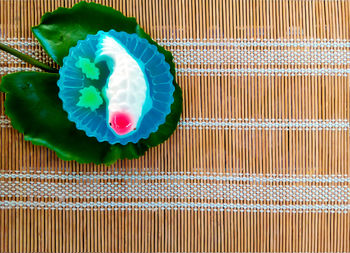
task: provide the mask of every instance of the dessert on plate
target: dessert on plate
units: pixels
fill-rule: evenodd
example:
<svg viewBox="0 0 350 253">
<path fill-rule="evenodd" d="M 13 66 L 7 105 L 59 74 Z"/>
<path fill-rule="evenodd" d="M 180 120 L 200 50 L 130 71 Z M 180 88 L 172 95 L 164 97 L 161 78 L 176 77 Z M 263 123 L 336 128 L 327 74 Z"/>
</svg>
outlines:
<svg viewBox="0 0 350 253">
<path fill-rule="evenodd" d="M 181 90 L 175 80 L 175 68 L 171 54 L 151 39 L 136 22 L 135 18 L 129 18 L 114 9 L 94 3 L 81 2 L 70 8 L 60 8 L 43 16 L 40 24 L 32 29 L 39 42 L 60 68 L 49 66 L 2 44 L 0 48 L 50 73 L 36 72 L 20 72 L 3 77 L 0 90 L 6 93 L 5 110 L 14 127 L 25 135 L 25 139 L 35 144 L 43 145 L 54 150 L 60 158 L 85 163 L 89 162 L 111 164 L 117 159 L 136 158 L 144 154 L 146 150 L 161 143 L 170 137 L 177 125 L 182 111 L 182 99 Z M 15 100 L 20 101 L 21 107 L 16 106 Z"/>
</svg>

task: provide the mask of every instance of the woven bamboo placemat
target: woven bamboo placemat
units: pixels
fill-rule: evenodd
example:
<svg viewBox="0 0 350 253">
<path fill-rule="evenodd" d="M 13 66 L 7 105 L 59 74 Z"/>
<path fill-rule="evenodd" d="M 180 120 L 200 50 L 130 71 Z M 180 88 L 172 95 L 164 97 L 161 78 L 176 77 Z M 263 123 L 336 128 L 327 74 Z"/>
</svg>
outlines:
<svg viewBox="0 0 350 253">
<path fill-rule="evenodd" d="M 127 0 L 123 1 L 97 1 L 135 17 L 150 35 L 174 54 L 177 70 L 177 79 L 184 92 L 184 111 L 177 131 L 167 142 L 147 152 L 145 156 L 137 160 L 120 161 L 111 166 L 83 165 L 58 159 L 52 151 L 24 141 L 23 136 L 13 129 L 3 109 L 4 94 L 0 96 L 1 151 L 0 160 L 0 252 L 91 252 L 189 251 L 350 251 L 349 124 L 350 108 L 350 1 L 258 0 L 190 0 L 184 1 Z M 0 41 L 47 63 L 53 64 L 30 33 L 30 27 L 39 23 L 41 15 L 60 6 L 71 7 L 76 1 L 66 0 L 0 0 Z M 1 51 L 0 75 L 18 71 L 36 69 Z"/>
</svg>

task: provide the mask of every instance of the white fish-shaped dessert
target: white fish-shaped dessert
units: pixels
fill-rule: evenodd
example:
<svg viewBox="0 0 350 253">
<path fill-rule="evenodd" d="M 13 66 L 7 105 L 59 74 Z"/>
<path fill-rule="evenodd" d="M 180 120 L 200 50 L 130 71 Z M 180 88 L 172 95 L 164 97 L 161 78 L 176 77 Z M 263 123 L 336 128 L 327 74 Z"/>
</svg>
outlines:
<svg viewBox="0 0 350 253">
<path fill-rule="evenodd" d="M 146 100 L 147 92 L 147 85 L 145 75 L 141 67 L 138 63 L 117 40 L 112 37 L 107 35 L 104 35 L 100 38 L 97 50 L 95 62 L 105 60 L 107 63 L 110 71 L 110 75 L 104 88 L 105 94 L 108 100 L 108 120 L 111 127 L 118 135 L 124 135 L 136 129 L 139 120 L 142 115 L 143 106 Z"/>
</svg>

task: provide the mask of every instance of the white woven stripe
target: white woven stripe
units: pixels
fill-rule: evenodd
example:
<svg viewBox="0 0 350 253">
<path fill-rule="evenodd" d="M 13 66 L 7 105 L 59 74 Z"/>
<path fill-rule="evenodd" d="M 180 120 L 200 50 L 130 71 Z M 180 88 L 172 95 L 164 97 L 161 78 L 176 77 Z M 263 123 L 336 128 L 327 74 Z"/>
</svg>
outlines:
<svg viewBox="0 0 350 253">
<path fill-rule="evenodd" d="M 218 173 L 212 172 L 208 173 L 200 172 L 157 172 L 146 168 L 139 172 L 125 172 L 120 169 L 114 172 L 107 172 L 103 173 L 93 172 L 68 172 L 44 170 L 35 171 L 33 170 L 23 171 L 15 170 L 11 171 L 7 170 L 0 170 L 0 178 L 8 179 L 12 179 L 55 180 L 73 180 L 80 181 L 89 180 L 93 181 L 102 180 L 122 180 L 129 181 L 140 180 L 144 181 L 155 180 L 179 180 L 183 181 L 190 180 L 205 180 L 225 182 L 226 181 L 231 181 L 231 183 L 243 182 L 266 183 L 350 183 L 350 177 L 347 175 L 306 175 L 272 174 L 258 174 L 236 173 Z"/>
<path fill-rule="evenodd" d="M 291 66 L 306 65 L 314 66 L 324 64 L 335 66 L 336 65 L 343 65 L 350 64 L 350 51 L 342 50 L 323 50 L 317 49 L 311 50 L 307 49 L 303 50 L 298 49 L 293 51 L 287 50 L 266 49 L 262 50 L 258 49 L 252 50 L 236 48 L 232 48 L 224 50 L 217 48 L 215 49 L 177 49 L 172 52 L 176 63 L 180 64 L 189 65 L 201 64 L 206 65 L 212 65 L 216 64 L 221 65 L 241 65 L 245 66 L 252 65 L 260 66 L 269 65 L 289 65 Z"/>
<path fill-rule="evenodd" d="M 295 130 L 299 129 L 316 131 L 317 130 L 349 130 L 350 126 L 349 122 L 347 120 L 339 119 L 326 120 L 314 119 L 271 119 L 211 119 L 207 118 L 203 119 L 190 118 L 186 118 L 185 120 L 180 122 L 178 126 L 191 129 L 195 128 L 202 129 L 202 128 L 209 129 L 255 129 L 262 130 L 260 129 L 283 130 Z"/>
<path fill-rule="evenodd" d="M 0 75 L 10 74 L 11 73 L 23 71 L 42 71 L 39 68 L 35 67 L 0 67 Z"/>
<path fill-rule="evenodd" d="M 199 203 L 189 202 L 191 203 L 183 202 L 80 202 L 76 203 L 70 202 L 49 202 L 27 201 L 0 201 L 0 209 L 25 208 L 31 209 L 76 210 L 113 210 L 117 209 L 126 210 L 180 210 L 207 211 L 228 211 L 251 212 L 275 212 L 298 213 L 318 212 L 329 213 L 347 213 L 350 208 L 350 205 L 325 204 L 313 205 L 284 205 L 262 204 L 246 204 L 224 203 Z"/>
<path fill-rule="evenodd" d="M 325 50 L 315 49 L 311 50 L 307 49 L 303 50 L 298 49 L 293 51 L 276 49 L 262 50 L 258 49 L 252 50 L 238 48 L 222 49 L 218 48 L 214 49 L 192 49 L 183 48 L 172 50 L 174 62 L 178 64 L 189 65 L 201 64 L 206 65 L 228 65 L 259 66 L 276 65 L 280 66 L 284 65 L 297 66 L 304 65 L 315 66 L 323 64 L 334 66 L 350 64 L 350 52 L 346 50 L 334 49 Z M 0 58 L 2 63 L 11 64 L 26 64 L 22 61 L 14 56 L 0 50 Z M 21 48 L 18 50 L 35 58 L 45 57 L 49 61 L 49 57 L 38 51 L 30 48 Z"/>
<path fill-rule="evenodd" d="M 39 42 L 30 38 L 0 38 L 0 42 L 6 45 L 11 46 L 20 46 L 24 47 L 33 46 L 38 46 L 40 45 Z"/>
<path fill-rule="evenodd" d="M 303 130 L 310 131 L 333 130 L 343 130 L 348 131 L 350 127 L 348 120 L 342 119 L 323 120 L 317 119 L 256 119 L 230 119 L 226 118 L 224 119 L 195 118 L 186 118 L 179 122 L 179 128 L 190 129 L 202 129 L 225 130 L 236 129 L 240 130 L 244 129 L 255 130 L 260 130 L 264 129 L 271 130 Z M 4 118 L 0 118 L 0 127 L 6 128 L 7 127 L 11 127 L 11 121 L 2 116 Z"/>
<path fill-rule="evenodd" d="M 350 42 L 345 40 L 291 40 L 287 41 L 277 40 L 205 40 L 201 41 L 196 39 L 170 40 L 158 39 L 161 45 L 181 47 L 172 50 L 174 55 L 174 59 L 175 63 L 184 65 L 177 69 L 178 74 L 185 76 L 191 75 L 200 76 L 214 75 L 219 76 L 232 76 L 236 75 L 265 76 L 293 76 L 298 75 L 303 76 L 308 75 L 345 76 L 350 73 L 350 68 L 336 67 L 350 64 L 350 52 L 349 50 Z M 36 58 L 44 56 L 39 52 L 27 47 L 38 45 L 36 41 L 23 39 L 2 39 L 3 43 L 13 46 L 17 45 L 23 47 L 19 50 Z M 1 63 L 24 64 L 21 60 L 2 52 L 0 56 L 2 60 Z M 26 70 L 20 67 L 4 67 L 0 69 L 0 75 Z M 192 68 L 196 64 L 200 64 L 206 66 L 203 68 Z M 224 68 L 229 64 L 232 66 L 243 66 L 238 68 Z M 268 46 L 273 48 L 265 49 L 255 48 L 256 47 Z M 190 46 L 200 47 L 198 48 L 186 48 Z M 242 49 L 242 48 L 253 47 L 253 49 Z M 309 67 L 299 67 L 305 65 Z"/>
<path fill-rule="evenodd" d="M 10 120 L 5 117 L 7 116 L 1 115 L 0 116 L 0 128 L 5 128 L 9 127 L 7 128 L 11 127 L 10 123 L 11 124 Z"/>
<path fill-rule="evenodd" d="M 0 60 L 1 58 L 0 64 L 20 64 L 24 65 L 27 63 L 20 59 L 19 59 L 16 57 L 3 51 L 0 51 Z M 54 62 L 48 56 L 38 51 L 33 50 L 31 49 L 21 48 L 17 50 L 32 57 L 40 60 L 43 61 L 43 59 L 39 59 L 43 57 L 45 58 L 45 61 L 50 61 Z"/>
<path fill-rule="evenodd" d="M 116 198 L 129 199 L 168 199 L 183 200 L 187 199 L 200 200 L 218 200 L 241 201 L 287 201 L 298 202 L 302 201 L 309 202 L 346 202 L 350 200 L 350 188 L 346 186 L 285 185 L 270 185 L 254 184 L 246 185 L 242 184 L 200 183 L 191 182 L 187 183 L 172 181 L 157 183 L 159 182 L 144 182 L 140 181 L 128 182 L 113 182 L 98 183 L 89 180 L 83 183 L 70 182 L 66 183 L 37 182 L 15 181 L 0 181 L 0 197 L 7 197 L 12 198 L 16 197 L 35 198 L 54 198 L 65 199 L 69 198 L 106 199 Z"/>
<path fill-rule="evenodd" d="M 53 198 L 60 199 L 60 202 L 26 202 L 6 201 L 0 202 L 0 208 L 21 208 L 68 209 L 94 210 L 99 209 L 148 210 L 167 209 L 226 211 L 281 212 L 345 212 L 349 211 L 350 190 L 349 186 L 350 178 L 346 175 L 314 175 L 246 174 L 179 172 L 159 172 L 146 169 L 136 174 L 120 171 L 102 173 L 94 172 L 89 173 L 83 172 L 74 173 L 49 171 L 50 170 L 24 172 L 18 171 L 1 171 L 0 178 L 11 179 L 4 181 L 0 181 L 0 197 Z M 291 205 L 265 204 L 253 204 L 231 203 L 233 201 L 291 201 Z M 186 202 L 141 202 L 125 203 L 112 201 L 112 197 L 126 200 L 137 199 L 152 199 L 160 201 L 175 200 Z M 63 201 L 68 198 L 82 200 L 82 198 L 93 199 L 100 198 L 103 202 L 88 202 L 68 203 Z M 60 179 L 70 181 L 62 183 L 58 182 L 10 181 L 13 179 L 31 179 L 35 180 Z M 289 183 L 341 183 L 337 185 L 290 185 Z M 200 201 L 224 201 L 229 203 L 187 203 L 192 200 Z M 99 180 L 119 180 L 120 183 L 101 181 Z M 189 182 L 188 180 L 205 180 L 200 183 Z M 148 180 L 163 180 L 166 182 L 154 182 Z M 300 201 L 307 202 L 309 204 L 295 204 Z M 283 182 L 288 183 L 283 185 L 275 185 Z M 71 182 L 75 180 L 80 182 Z"/>
<path fill-rule="evenodd" d="M 350 40 L 332 39 L 231 39 L 233 38 L 227 39 L 224 38 L 220 39 L 209 38 L 211 39 L 203 38 L 184 38 L 180 39 L 178 38 L 174 39 L 158 38 L 157 41 L 160 45 L 164 46 L 187 47 L 252 47 L 307 47 L 316 48 L 314 47 L 323 48 L 350 48 Z"/>
<path fill-rule="evenodd" d="M 243 76 L 247 75 L 254 76 L 303 76 L 307 75 L 316 76 L 346 76 L 350 73 L 350 69 L 334 68 L 289 68 L 285 69 L 281 68 L 270 68 L 266 69 L 260 68 L 230 68 L 232 69 L 220 68 L 180 68 L 175 71 L 185 76 L 235 76 L 233 75 Z"/>
</svg>

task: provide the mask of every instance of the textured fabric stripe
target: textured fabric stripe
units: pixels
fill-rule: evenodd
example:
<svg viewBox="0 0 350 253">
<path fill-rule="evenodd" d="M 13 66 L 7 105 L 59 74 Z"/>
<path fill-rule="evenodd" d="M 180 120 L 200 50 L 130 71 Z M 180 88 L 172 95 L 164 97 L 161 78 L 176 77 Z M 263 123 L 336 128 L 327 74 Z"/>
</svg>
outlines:
<svg viewBox="0 0 350 253">
<path fill-rule="evenodd" d="M 350 200 L 350 188 L 346 186 L 284 185 L 241 184 L 203 183 L 190 182 L 188 183 L 172 181 L 162 182 L 152 182 L 148 183 L 140 181 L 122 182 L 113 182 L 98 183 L 89 180 L 83 183 L 76 183 L 72 182 L 62 183 L 14 181 L 0 181 L 0 197 L 17 198 L 58 198 L 62 200 L 70 198 L 75 199 L 110 199 L 114 198 L 131 199 L 160 199 L 167 200 L 171 199 L 180 200 L 218 200 L 241 201 L 280 201 L 299 202 L 303 201 L 308 202 L 345 202 Z"/>
<path fill-rule="evenodd" d="M 43 71 L 39 69 L 40 68 L 34 67 L 0 67 L 0 75 L 10 74 L 11 73 L 23 71 Z"/>
<path fill-rule="evenodd" d="M 346 175 L 310 175 L 276 174 L 257 174 L 235 173 L 218 173 L 212 172 L 208 173 L 192 172 L 162 172 L 152 171 L 148 169 L 144 169 L 140 172 L 130 173 L 132 172 L 124 172 L 118 169 L 118 172 L 107 172 L 103 173 L 93 172 L 67 172 L 44 170 L 35 171 L 33 170 L 24 171 L 14 170 L 0 170 L 0 179 L 16 179 L 49 180 L 74 180 L 78 181 L 85 180 L 89 180 L 93 181 L 100 180 L 140 180 L 144 181 L 157 180 L 180 180 L 184 181 L 189 180 L 205 180 L 225 182 L 229 181 L 233 183 L 241 182 L 270 183 L 350 183 L 350 176 Z"/>
<path fill-rule="evenodd" d="M 175 47 L 170 49 L 174 55 L 174 62 L 182 66 L 177 69 L 178 74 L 184 76 L 190 75 L 203 76 L 211 75 L 220 76 L 246 75 L 255 76 L 290 76 L 298 75 L 302 76 L 309 75 L 342 76 L 350 74 L 350 69 L 344 66 L 350 64 L 350 42 L 345 40 L 255 40 L 231 40 L 191 39 L 175 40 L 157 39 L 161 45 Z M 16 46 L 23 47 L 18 50 L 37 58 L 43 58 L 46 62 L 51 60 L 42 52 L 30 48 L 34 46 L 39 46 L 38 42 L 31 39 L 2 39 L 3 43 L 12 46 Z M 0 56 L 3 62 L 15 64 L 24 64 L 22 61 L 1 51 Z M 0 69 L 1 75 L 18 71 L 28 70 L 30 69 L 18 67 L 4 67 Z M 205 66 L 200 68 L 192 67 L 195 65 L 200 65 Z M 259 47 L 273 47 L 268 49 L 262 49 Z M 225 68 L 229 65 L 237 67 Z"/>
<path fill-rule="evenodd" d="M 328 48 L 350 48 L 350 41 L 346 40 L 328 39 L 267 39 L 232 39 L 234 38 L 226 39 L 224 38 L 220 39 L 192 38 L 174 39 L 158 38 L 157 41 L 160 45 L 165 46 L 190 47 L 214 47 L 212 46 L 219 47 L 289 47 L 308 47 L 315 48 L 313 47 Z"/>
<path fill-rule="evenodd" d="M 4 115 L 0 115 L 0 128 L 4 128 L 11 127 L 11 123 L 9 119 L 5 116 Z"/>
<path fill-rule="evenodd" d="M 206 119 L 187 118 L 179 123 L 180 127 L 188 128 L 223 129 L 244 129 L 242 128 L 254 129 L 289 130 L 295 130 L 299 129 L 308 130 L 347 130 L 350 128 L 350 124 L 347 120 L 339 119 L 328 120 L 312 119 L 269 119 L 210 119 L 206 118 Z"/>
<path fill-rule="evenodd" d="M 288 65 L 292 66 L 305 65 L 309 65 L 314 66 L 323 64 L 336 65 L 345 65 L 350 63 L 350 52 L 346 50 L 324 50 L 316 49 L 312 50 L 308 49 L 300 50 L 300 49 L 292 51 L 288 50 L 270 49 L 259 50 L 261 49 L 252 50 L 237 48 L 231 48 L 226 50 L 217 48 L 218 49 L 177 49 L 172 51 L 174 58 L 178 64 L 191 65 L 199 64 L 208 65 L 212 65 L 216 64 L 221 65 L 244 65 L 242 66 L 255 65 L 261 66 L 268 65 Z"/>
<path fill-rule="evenodd" d="M 347 213 L 350 208 L 350 205 L 325 204 L 313 205 L 284 205 L 262 204 L 246 204 L 224 203 L 210 203 L 178 202 L 75 202 L 77 203 L 69 202 L 50 202 L 28 201 L 0 201 L 0 209 L 22 208 L 29 209 L 47 209 L 60 210 L 64 209 L 71 210 L 112 210 L 116 209 L 127 210 L 182 210 L 205 211 L 229 211 L 252 212 L 267 212 L 306 213 L 310 212 L 315 213 L 315 212 L 334 213 L 334 212 L 341 213 Z"/>
<path fill-rule="evenodd" d="M 237 48 L 222 49 L 218 48 L 214 49 L 190 49 L 183 48 L 172 50 L 175 63 L 186 65 L 194 65 L 198 64 L 207 65 L 241 65 L 245 66 L 252 65 L 260 66 L 269 65 L 279 65 L 277 66 L 288 65 L 293 66 L 308 65 L 315 67 L 318 65 L 325 64 L 333 66 L 350 64 L 350 52 L 346 50 L 342 50 L 338 49 L 334 50 L 323 50 L 317 49 L 311 50 L 307 49 L 301 50 L 300 49 L 293 51 L 276 49 L 278 50 L 266 49 L 262 50 L 258 49 L 254 50 Z M 25 64 L 23 61 L 5 52 L 0 51 L 0 60 L 9 64 Z M 41 52 L 30 48 L 21 48 L 18 50 L 33 57 L 39 58 L 44 56 L 45 60 L 49 60 L 49 57 Z"/>
<path fill-rule="evenodd" d="M 343 130 L 348 131 L 350 127 L 348 120 L 342 119 L 321 120 L 319 119 L 251 119 L 232 119 L 224 118 L 226 119 L 217 118 L 219 119 L 199 118 L 186 118 L 179 122 L 179 129 L 204 129 L 223 130 L 236 129 L 240 130 L 244 129 L 255 130 L 260 130 L 264 129 L 273 130 L 300 130 L 300 129 L 308 131 L 333 130 Z M 0 119 L 0 126 L 4 128 L 11 127 L 11 122 L 6 118 L 3 115 Z"/>
<path fill-rule="evenodd" d="M 11 46 L 20 46 L 24 47 L 33 46 L 38 46 L 40 45 L 38 41 L 31 38 L 0 38 L 0 42 L 6 45 Z"/>
<path fill-rule="evenodd" d="M 281 68 L 270 68 L 266 69 L 262 68 L 233 68 L 229 69 L 223 68 L 179 68 L 175 71 L 183 75 L 200 76 L 206 76 L 210 75 L 214 76 L 230 76 L 235 75 L 242 76 L 240 75 L 267 76 L 302 76 L 306 75 L 319 76 L 345 76 L 350 73 L 350 69 L 334 68 L 289 68 L 285 69 Z"/>
<path fill-rule="evenodd" d="M 2 51 L 0 51 L 0 60 L 1 58 L 0 64 L 8 65 L 13 64 L 15 64 L 26 65 L 27 63 L 20 59 L 6 52 Z M 17 50 L 32 57 L 40 60 L 41 61 L 47 62 L 52 61 L 49 56 L 48 56 L 42 52 L 37 50 L 22 48 L 20 48 Z"/>
</svg>

